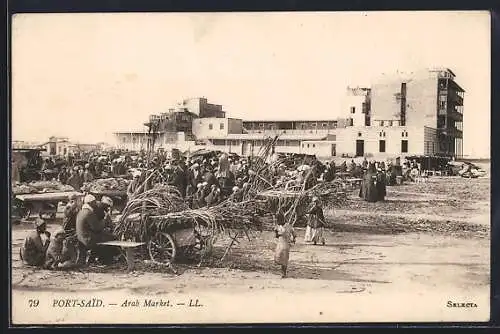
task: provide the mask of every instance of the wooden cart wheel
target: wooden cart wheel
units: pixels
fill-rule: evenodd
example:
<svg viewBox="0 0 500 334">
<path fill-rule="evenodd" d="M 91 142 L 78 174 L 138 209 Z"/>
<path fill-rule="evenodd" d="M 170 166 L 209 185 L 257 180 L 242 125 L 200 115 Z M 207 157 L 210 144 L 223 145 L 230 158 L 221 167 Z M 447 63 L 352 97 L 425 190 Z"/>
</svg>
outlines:
<svg viewBox="0 0 500 334">
<path fill-rule="evenodd" d="M 151 260 L 155 262 L 166 263 L 171 263 L 175 260 L 176 254 L 176 248 L 175 243 L 173 239 L 170 234 L 162 232 L 157 232 L 150 240 L 148 244 L 148 249 Z"/>
</svg>

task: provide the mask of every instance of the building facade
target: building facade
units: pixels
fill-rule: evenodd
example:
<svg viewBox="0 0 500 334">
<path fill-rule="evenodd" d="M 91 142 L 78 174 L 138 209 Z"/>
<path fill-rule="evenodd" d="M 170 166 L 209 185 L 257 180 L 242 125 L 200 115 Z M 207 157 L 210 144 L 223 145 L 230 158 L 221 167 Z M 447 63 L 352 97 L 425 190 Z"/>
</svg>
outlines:
<svg viewBox="0 0 500 334">
<path fill-rule="evenodd" d="M 464 91 L 455 81 L 455 74 L 446 67 L 407 74 L 384 75 L 369 87 L 348 87 L 341 105 L 340 117 L 335 119 L 299 120 L 245 120 L 228 118 L 221 105 L 208 103 L 206 98 L 186 99 L 164 114 L 150 116 L 147 126 L 154 124 L 157 137 L 155 147 L 165 149 L 176 148 L 185 151 L 207 148 L 243 155 L 257 154 L 268 137 L 278 136 L 274 152 L 312 154 L 325 158 L 338 157 L 363 157 L 386 158 L 409 155 L 436 155 L 459 157 L 463 155 L 462 146 L 463 105 Z M 146 127 L 139 131 L 115 132 L 118 147 L 133 150 L 146 149 L 149 135 Z"/>
</svg>

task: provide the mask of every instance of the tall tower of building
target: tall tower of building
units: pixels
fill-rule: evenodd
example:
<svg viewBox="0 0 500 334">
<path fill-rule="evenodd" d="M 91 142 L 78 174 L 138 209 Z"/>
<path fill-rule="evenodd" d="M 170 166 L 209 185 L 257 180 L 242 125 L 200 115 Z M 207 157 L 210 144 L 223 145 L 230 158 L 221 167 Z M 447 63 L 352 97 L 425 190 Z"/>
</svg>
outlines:
<svg viewBox="0 0 500 334">
<path fill-rule="evenodd" d="M 383 75 L 372 85 L 371 98 L 371 124 L 377 126 L 403 126 L 427 129 L 427 137 L 425 141 L 429 143 L 437 143 L 437 147 L 426 151 L 455 157 L 463 155 L 463 137 L 462 133 L 463 115 L 463 106 L 464 90 L 455 82 L 455 75 L 449 68 L 435 68 L 409 73 L 398 73 L 391 75 Z"/>
</svg>

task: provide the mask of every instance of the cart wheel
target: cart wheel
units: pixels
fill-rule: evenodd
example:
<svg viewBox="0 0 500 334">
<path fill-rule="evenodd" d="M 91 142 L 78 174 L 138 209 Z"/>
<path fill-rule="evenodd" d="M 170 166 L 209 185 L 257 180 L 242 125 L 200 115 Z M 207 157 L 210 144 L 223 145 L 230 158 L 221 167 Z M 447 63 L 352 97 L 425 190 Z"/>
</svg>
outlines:
<svg viewBox="0 0 500 334">
<path fill-rule="evenodd" d="M 175 260 L 176 252 L 176 248 L 175 243 L 173 239 L 170 234 L 162 232 L 158 232 L 155 236 L 152 237 L 148 244 L 148 249 L 150 258 L 154 262 L 167 263 L 171 263 Z"/>
</svg>

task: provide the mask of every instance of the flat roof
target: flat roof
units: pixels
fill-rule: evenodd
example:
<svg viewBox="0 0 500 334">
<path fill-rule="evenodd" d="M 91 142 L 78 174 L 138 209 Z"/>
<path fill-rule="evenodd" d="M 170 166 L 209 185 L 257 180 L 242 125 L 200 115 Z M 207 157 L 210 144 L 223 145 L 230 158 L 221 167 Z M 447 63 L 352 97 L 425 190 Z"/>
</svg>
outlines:
<svg viewBox="0 0 500 334">
<path fill-rule="evenodd" d="M 318 120 L 312 119 L 288 119 L 290 120 L 284 119 L 274 119 L 265 120 L 261 119 L 253 120 L 243 120 L 243 123 L 256 122 L 263 122 L 261 123 L 270 122 L 337 122 L 341 119 L 338 118 L 336 119 L 316 119 Z"/>
<path fill-rule="evenodd" d="M 116 131 L 112 133 L 114 134 L 147 134 L 149 133 L 148 130 L 125 130 L 123 131 Z M 155 133 L 160 134 L 164 133 L 164 131 L 158 131 Z"/>
<path fill-rule="evenodd" d="M 274 135 L 254 134 L 228 134 L 227 136 L 213 137 L 209 137 L 206 139 L 227 140 L 263 140 L 269 138 L 274 138 Z M 327 138 L 327 135 L 299 135 L 287 134 L 283 134 L 278 137 L 279 140 L 321 140 Z"/>
</svg>

